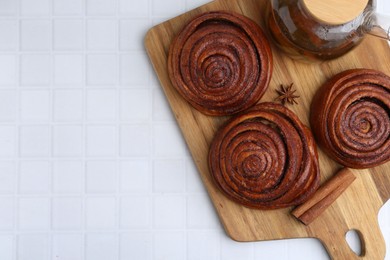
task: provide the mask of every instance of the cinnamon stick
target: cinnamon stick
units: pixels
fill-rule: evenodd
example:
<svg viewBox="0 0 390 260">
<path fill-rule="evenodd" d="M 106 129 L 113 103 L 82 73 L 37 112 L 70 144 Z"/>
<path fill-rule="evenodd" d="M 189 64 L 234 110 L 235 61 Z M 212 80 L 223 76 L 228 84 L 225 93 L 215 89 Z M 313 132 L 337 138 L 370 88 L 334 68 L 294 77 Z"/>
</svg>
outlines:
<svg viewBox="0 0 390 260">
<path fill-rule="evenodd" d="M 349 168 L 343 168 L 333 177 L 318 189 L 316 193 L 307 201 L 303 204 L 294 209 L 291 213 L 294 216 L 304 224 L 308 225 L 324 212 L 352 183 L 356 178 L 356 177 Z"/>
</svg>

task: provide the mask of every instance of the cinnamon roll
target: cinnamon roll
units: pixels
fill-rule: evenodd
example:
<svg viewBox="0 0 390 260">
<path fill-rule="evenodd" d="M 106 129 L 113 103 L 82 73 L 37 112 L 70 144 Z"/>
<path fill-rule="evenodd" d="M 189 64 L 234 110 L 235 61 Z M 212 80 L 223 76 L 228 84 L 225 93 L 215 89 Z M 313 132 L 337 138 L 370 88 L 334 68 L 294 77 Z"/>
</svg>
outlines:
<svg viewBox="0 0 390 260">
<path fill-rule="evenodd" d="M 218 188 L 229 198 L 247 207 L 259 209 L 276 209 L 300 204 L 307 200 L 318 188 L 320 179 L 317 153 L 314 140 L 308 128 L 302 124 L 294 113 L 280 104 L 270 103 L 260 103 L 247 111 L 234 117 L 223 127 L 217 133 L 211 145 L 209 155 L 209 166 L 211 174 Z"/>
<path fill-rule="evenodd" d="M 267 88 L 272 74 L 272 53 L 268 41 L 260 27 L 254 22 L 248 18 L 239 14 L 223 11 L 205 13 L 195 18 L 184 27 L 171 44 L 168 57 L 168 71 L 172 84 L 181 95 L 185 99 L 195 108 L 205 114 L 217 116 L 233 114 L 244 110 L 256 104 Z"/>
<path fill-rule="evenodd" d="M 343 165 L 352 168 L 370 168 L 381 164 L 390 160 L 390 78 L 381 72 L 367 69 L 353 69 L 341 73 L 337 75 L 324 84 L 316 94 L 311 105 L 311 113 L 310 122 L 315 137 L 319 144 L 331 158 Z"/>
</svg>

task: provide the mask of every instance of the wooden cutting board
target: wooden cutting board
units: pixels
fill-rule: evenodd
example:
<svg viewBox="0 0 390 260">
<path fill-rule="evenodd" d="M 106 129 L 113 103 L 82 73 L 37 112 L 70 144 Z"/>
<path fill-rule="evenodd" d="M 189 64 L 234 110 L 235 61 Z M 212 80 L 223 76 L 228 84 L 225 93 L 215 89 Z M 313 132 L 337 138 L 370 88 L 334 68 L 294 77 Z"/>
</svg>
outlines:
<svg viewBox="0 0 390 260">
<path fill-rule="evenodd" d="M 390 197 L 390 163 L 368 170 L 353 171 L 357 178 L 353 184 L 324 213 L 308 226 L 303 225 L 290 214 L 291 208 L 271 211 L 265 211 L 249 209 L 239 205 L 229 200 L 214 186 L 208 169 L 207 158 L 209 145 L 216 131 L 227 118 L 205 116 L 194 109 L 174 90 L 169 79 L 167 71 L 167 55 L 170 44 L 173 38 L 190 19 L 203 12 L 214 10 L 228 10 L 243 14 L 252 19 L 264 28 L 263 19 L 267 0 L 217 0 L 154 27 L 147 34 L 145 40 L 145 46 L 156 73 L 196 164 L 200 174 L 227 234 L 236 241 L 254 241 L 278 239 L 311 237 L 320 239 L 326 248 L 331 257 L 335 259 L 353 259 L 358 258 L 349 247 L 345 239 L 345 233 L 354 228 L 360 234 L 363 247 L 362 259 L 383 259 L 385 255 L 385 245 L 378 223 L 378 212 L 380 208 Z M 328 79 L 337 73 L 352 68 L 370 68 L 382 71 L 390 76 L 390 54 L 387 42 L 368 36 L 361 45 L 348 54 L 336 60 L 320 64 L 306 64 L 295 61 L 287 57 L 273 45 L 274 71 L 269 88 L 261 101 L 273 101 L 276 96 L 275 90 L 281 84 L 288 84 L 293 83 L 300 95 L 299 105 L 289 106 L 307 126 L 308 125 L 309 107 L 313 96 L 317 89 Z M 340 167 L 320 150 L 319 155 L 322 183 L 330 178 Z"/>
</svg>

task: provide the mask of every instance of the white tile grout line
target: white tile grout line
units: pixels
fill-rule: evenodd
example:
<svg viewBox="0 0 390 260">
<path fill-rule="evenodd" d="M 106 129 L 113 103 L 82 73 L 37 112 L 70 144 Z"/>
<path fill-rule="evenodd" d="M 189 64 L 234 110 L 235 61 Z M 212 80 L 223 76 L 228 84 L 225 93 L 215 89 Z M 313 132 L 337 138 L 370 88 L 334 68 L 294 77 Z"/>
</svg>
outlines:
<svg viewBox="0 0 390 260">
<path fill-rule="evenodd" d="M 83 114 L 82 112 L 83 132 L 83 152 L 82 156 L 83 172 L 83 182 L 82 199 L 83 197 L 82 204 L 82 219 L 83 223 L 82 228 L 83 245 L 82 254 L 83 259 L 87 259 L 87 235 L 86 231 L 87 225 L 87 195 L 86 197 L 87 191 L 87 164 L 86 160 L 87 152 L 87 126 L 86 122 L 87 116 L 87 81 L 88 57 L 85 52 L 87 48 L 87 42 L 88 38 L 87 29 L 87 5 L 86 0 L 83 3 L 83 24 L 84 28 L 83 33 L 84 31 L 83 46 L 83 59 L 84 63 L 83 72 L 83 85 L 82 90 L 83 94 L 82 99 L 83 100 L 82 104 Z"/>
<path fill-rule="evenodd" d="M 155 203 L 155 197 L 153 193 L 154 191 L 154 178 L 155 174 L 154 155 L 155 151 L 154 150 L 154 139 L 152 138 L 154 129 L 153 128 L 153 109 L 151 109 L 149 117 L 149 122 L 150 128 L 149 128 L 151 132 L 149 136 L 150 140 L 149 145 L 149 157 L 148 155 L 149 160 L 148 164 L 149 168 L 149 175 L 150 179 L 149 189 L 151 194 L 149 204 L 150 209 L 149 224 L 149 238 L 151 242 L 151 246 L 152 252 L 150 253 L 152 259 L 156 259 L 155 251 L 154 249 L 156 245 L 155 238 L 155 232 L 154 234 L 155 226 L 155 211 L 154 207 Z M 148 0 L 148 21 L 151 26 L 153 22 L 152 16 L 153 14 L 152 10 L 153 6 L 152 0 Z M 148 80 L 148 87 L 150 88 L 152 73 L 149 73 Z M 152 104 L 153 102 L 153 96 L 152 98 Z"/>
<path fill-rule="evenodd" d="M 48 238 L 48 245 L 50 245 L 48 249 L 48 257 L 54 260 L 53 245 L 53 241 L 51 232 L 53 228 L 53 202 L 54 204 L 53 197 L 53 172 L 54 164 L 53 166 L 54 144 L 54 127 L 55 126 L 51 125 L 49 130 L 51 143 L 50 144 L 51 149 L 50 150 L 50 156 L 51 158 L 49 162 L 50 166 L 49 182 L 51 185 L 50 189 L 49 206 L 49 233 L 47 234 Z M 55 63 L 55 56 L 53 55 L 54 45 L 54 30 L 53 7 L 53 1 L 49 1 L 50 19 L 51 30 L 50 53 L 50 57 L 51 65 L 49 69 L 49 73 L 51 76 L 49 80 L 50 85 L 49 92 L 49 108 L 50 106 L 49 117 L 53 120 L 50 122 L 54 122 L 54 101 L 55 103 L 54 96 L 53 88 L 55 77 L 55 71 L 54 67 Z"/>
<path fill-rule="evenodd" d="M 20 156 L 20 138 L 21 132 L 20 134 L 21 108 L 21 91 L 19 87 L 21 80 L 21 37 L 21 23 L 20 14 L 21 10 L 20 5 L 21 0 L 19 0 L 17 6 L 17 51 L 17 61 L 16 63 L 17 79 L 15 83 L 18 89 L 17 92 L 17 108 L 18 114 L 17 112 L 16 133 L 15 150 L 16 156 Z M 15 182 L 14 201 L 14 231 L 13 235 L 14 237 L 14 249 L 13 260 L 18 258 L 19 237 L 17 233 L 19 225 L 19 198 L 15 195 L 19 195 L 19 183 L 21 178 L 20 169 L 20 161 L 15 158 L 16 178 Z"/>
<path fill-rule="evenodd" d="M 116 247 L 117 254 L 116 255 L 116 259 L 120 260 L 121 248 L 121 238 L 118 231 L 121 229 L 121 218 L 122 208 L 120 207 L 122 199 L 119 195 L 120 195 L 120 165 L 118 160 L 120 153 L 121 142 L 120 131 L 121 127 L 120 126 L 120 90 L 119 86 L 120 78 L 120 74 L 121 68 L 119 51 L 120 49 L 120 23 L 118 18 L 116 24 L 116 34 L 117 40 L 116 44 L 117 54 L 116 67 L 117 65 L 116 78 L 116 84 L 115 88 L 116 92 L 115 97 L 116 123 L 116 139 L 115 137 L 116 143 L 115 151 L 116 159 L 116 204 L 116 214 L 115 219 L 116 223 L 116 238 L 117 242 Z M 120 10 L 119 0 L 115 2 L 117 3 L 116 10 L 116 17 L 118 17 Z"/>
</svg>

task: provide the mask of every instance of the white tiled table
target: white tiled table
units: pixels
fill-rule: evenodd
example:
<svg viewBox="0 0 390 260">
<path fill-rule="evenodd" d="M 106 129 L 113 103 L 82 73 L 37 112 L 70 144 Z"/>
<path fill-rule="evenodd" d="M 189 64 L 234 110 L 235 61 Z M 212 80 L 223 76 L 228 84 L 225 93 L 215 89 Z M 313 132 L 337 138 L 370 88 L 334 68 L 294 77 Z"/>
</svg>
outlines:
<svg viewBox="0 0 390 260">
<path fill-rule="evenodd" d="M 208 1 L 206 0 L 0 0 L 0 260 L 69 260 L 208 259 L 328 259 L 319 242 L 309 239 L 248 243 L 235 243 L 225 235 L 202 184 L 143 49 L 143 36 L 149 27 Z M 390 249 L 390 208 L 388 204 L 380 213 L 380 224 Z"/>
</svg>

